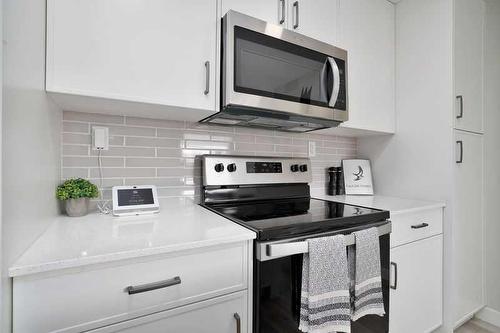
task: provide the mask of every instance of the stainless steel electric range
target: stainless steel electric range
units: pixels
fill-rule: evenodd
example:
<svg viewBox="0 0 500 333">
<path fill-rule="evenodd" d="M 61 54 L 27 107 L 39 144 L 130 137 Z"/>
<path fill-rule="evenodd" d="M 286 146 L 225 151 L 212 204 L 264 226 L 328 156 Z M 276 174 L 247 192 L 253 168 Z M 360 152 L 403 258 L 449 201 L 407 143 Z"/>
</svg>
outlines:
<svg viewBox="0 0 500 333">
<path fill-rule="evenodd" d="M 254 245 L 253 316 L 253 333 L 299 333 L 298 326 L 300 307 L 302 256 L 307 250 L 306 239 L 342 233 L 348 235 L 357 230 L 374 227 L 379 229 L 383 293 L 386 313 L 389 314 L 389 255 L 391 224 L 388 220 L 390 212 L 311 198 L 309 184 L 312 180 L 311 165 L 309 159 L 299 158 L 211 155 L 204 155 L 202 159 L 203 178 L 202 199 L 202 206 L 252 230 L 257 236 Z M 388 333 L 388 315 L 382 316 L 366 316 L 352 323 L 351 333 Z M 347 239 L 347 244 L 354 244 L 354 238 L 351 234 Z"/>
</svg>

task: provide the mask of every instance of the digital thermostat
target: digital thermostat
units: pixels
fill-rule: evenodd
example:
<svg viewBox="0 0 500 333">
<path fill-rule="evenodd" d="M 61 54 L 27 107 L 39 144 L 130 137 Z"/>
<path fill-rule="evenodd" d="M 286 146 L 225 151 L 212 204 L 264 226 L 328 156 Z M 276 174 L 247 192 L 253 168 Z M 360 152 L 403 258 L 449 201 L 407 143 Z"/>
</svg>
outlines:
<svg viewBox="0 0 500 333">
<path fill-rule="evenodd" d="M 158 213 L 160 209 L 157 194 L 156 186 L 152 185 L 143 185 L 139 186 L 114 186 L 112 189 L 113 215 L 118 216 L 125 216 L 147 214 Z"/>
</svg>

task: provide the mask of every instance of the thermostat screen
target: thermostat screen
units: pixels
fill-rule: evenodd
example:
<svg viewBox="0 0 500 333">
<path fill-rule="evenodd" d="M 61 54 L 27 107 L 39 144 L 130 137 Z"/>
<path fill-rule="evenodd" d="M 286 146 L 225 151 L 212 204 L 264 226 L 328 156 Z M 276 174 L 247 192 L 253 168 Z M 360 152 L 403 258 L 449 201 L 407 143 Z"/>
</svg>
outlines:
<svg viewBox="0 0 500 333">
<path fill-rule="evenodd" d="M 154 204 L 153 193 L 152 189 L 121 189 L 117 191 L 118 199 L 118 206 L 128 206 L 143 205 Z"/>
</svg>

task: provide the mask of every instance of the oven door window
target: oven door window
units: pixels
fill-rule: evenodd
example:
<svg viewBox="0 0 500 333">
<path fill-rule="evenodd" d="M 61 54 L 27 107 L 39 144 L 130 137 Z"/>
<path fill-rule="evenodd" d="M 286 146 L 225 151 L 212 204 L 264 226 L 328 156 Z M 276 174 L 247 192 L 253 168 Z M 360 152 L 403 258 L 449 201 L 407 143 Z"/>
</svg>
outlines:
<svg viewBox="0 0 500 333">
<path fill-rule="evenodd" d="M 300 310 L 301 277 L 302 267 L 302 254 L 261 262 L 255 260 L 254 281 L 254 333 L 300 333 L 298 326 Z M 387 314 L 389 310 L 389 234 L 380 238 L 382 286 L 386 315 L 382 317 L 374 315 L 367 315 L 351 323 L 351 333 L 387 333 L 389 328 L 389 318 Z"/>
<path fill-rule="evenodd" d="M 235 38 L 234 59 L 234 91 L 241 93 L 256 95 L 306 104 L 345 110 L 345 90 L 343 86 L 345 67 L 345 61 L 330 57 L 315 51 L 237 26 L 235 26 L 234 34 Z"/>
</svg>

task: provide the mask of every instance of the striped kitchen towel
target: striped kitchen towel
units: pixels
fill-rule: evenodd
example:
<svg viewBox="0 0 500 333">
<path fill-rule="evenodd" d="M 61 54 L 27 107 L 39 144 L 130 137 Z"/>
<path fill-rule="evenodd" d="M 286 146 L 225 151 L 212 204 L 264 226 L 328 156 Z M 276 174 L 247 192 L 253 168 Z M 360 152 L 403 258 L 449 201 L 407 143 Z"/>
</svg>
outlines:
<svg viewBox="0 0 500 333">
<path fill-rule="evenodd" d="M 345 238 L 342 234 L 330 237 L 308 239 L 309 252 L 304 254 L 302 274 L 301 307 L 299 328 L 302 332 L 319 333 L 346 332 L 350 333 L 350 322 L 351 318 L 348 269 Z"/>
<path fill-rule="evenodd" d="M 380 258 L 379 237 L 377 228 L 370 228 L 363 230 L 354 232 L 356 243 L 348 248 L 349 273 L 351 284 L 351 292 L 354 297 L 351 305 L 352 311 L 352 320 L 354 321 L 366 315 L 376 315 L 383 316 L 385 313 L 383 300 L 382 287 Z"/>
</svg>

